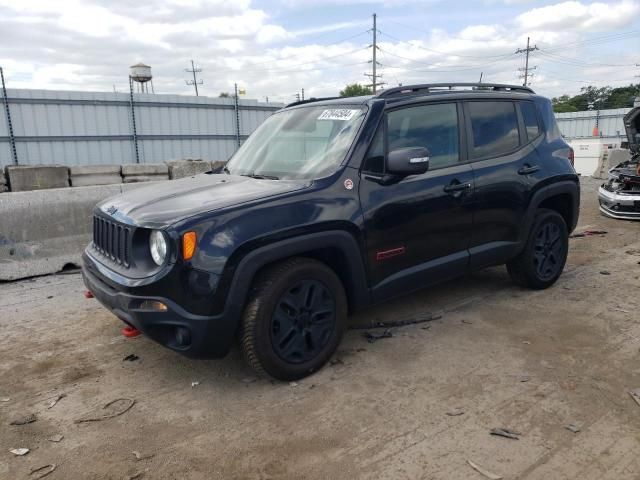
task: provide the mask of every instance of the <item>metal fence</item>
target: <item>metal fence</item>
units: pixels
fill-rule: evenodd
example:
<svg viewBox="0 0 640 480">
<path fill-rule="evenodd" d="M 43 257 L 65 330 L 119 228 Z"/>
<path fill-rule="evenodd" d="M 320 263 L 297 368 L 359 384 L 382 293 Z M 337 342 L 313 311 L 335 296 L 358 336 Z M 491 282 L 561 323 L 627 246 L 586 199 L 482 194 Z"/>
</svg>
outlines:
<svg viewBox="0 0 640 480">
<path fill-rule="evenodd" d="M 23 165 L 45 164 L 82 165 L 142 163 L 156 163 L 172 159 L 197 158 L 214 161 L 228 159 L 247 136 L 270 115 L 283 105 L 232 98 L 215 98 L 175 95 L 166 95 L 13 89 L 8 89 L 2 99 L 5 103 L 0 125 L 0 167 L 17 163 Z"/>
<path fill-rule="evenodd" d="M 561 113 L 555 114 L 558 125 L 562 133 L 567 139 L 600 138 L 619 142 L 624 140 L 626 136 L 623 119 L 624 115 L 632 109 L 629 108 L 621 108 L 617 109 L 597 110 Z M 598 131 L 598 135 L 594 135 L 594 129 L 597 125 Z"/>
<path fill-rule="evenodd" d="M 49 164 L 82 165 L 144 163 L 157 163 L 172 159 L 197 158 L 214 161 L 228 159 L 247 136 L 270 115 L 283 105 L 256 101 L 176 95 L 122 93 L 8 89 L 1 94 L 4 106 L 0 121 L 0 168 L 17 163 L 21 165 Z M 598 127 L 598 138 L 610 140 L 625 140 L 623 117 L 630 108 L 555 114 L 560 130 L 567 139 L 594 138 L 594 127 Z"/>
</svg>

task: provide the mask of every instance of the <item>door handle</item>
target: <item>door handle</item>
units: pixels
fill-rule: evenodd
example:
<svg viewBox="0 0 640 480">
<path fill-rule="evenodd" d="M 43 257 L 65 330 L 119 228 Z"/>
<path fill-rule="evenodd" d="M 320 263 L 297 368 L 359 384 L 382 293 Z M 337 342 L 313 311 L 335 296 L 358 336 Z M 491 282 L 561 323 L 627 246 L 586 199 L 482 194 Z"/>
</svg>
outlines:
<svg viewBox="0 0 640 480">
<path fill-rule="evenodd" d="M 448 193 L 455 193 L 463 191 L 471 188 L 471 183 L 452 183 L 444 187 L 444 191 Z"/>
<path fill-rule="evenodd" d="M 536 165 L 532 166 L 526 164 L 516 172 L 520 175 L 526 175 L 534 173 L 540 170 L 540 167 Z"/>
</svg>

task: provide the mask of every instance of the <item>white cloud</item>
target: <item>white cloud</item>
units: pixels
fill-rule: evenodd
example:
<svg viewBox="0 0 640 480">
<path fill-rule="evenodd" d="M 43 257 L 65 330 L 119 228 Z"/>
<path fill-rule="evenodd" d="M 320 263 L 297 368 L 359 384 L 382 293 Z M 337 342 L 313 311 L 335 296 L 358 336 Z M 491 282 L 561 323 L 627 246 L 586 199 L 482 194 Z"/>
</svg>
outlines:
<svg viewBox="0 0 640 480">
<path fill-rule="evenodd" d="M 637 2 L 626 0 L 615 3 L 604 3 L 598 2 L 587 4 L 577 1 L 569 1 L 530 10 L 516 17 L 516 22 L 522 29 L 558 29 L 591 31 L 612 29 L 628 24 L 629 20 L 638 15 L 640 8 Z"/>
<path fill-rule="evenodd" d="M 232 2 L 224 0 L 156 0 L 147 4 L 125 0 L 32 0 L 28 1 L 0 0 L 0 65 L 4 66 L 10 87 L 109 90 L 115 85 L 121 92 L 127 89 L 128 66 L 142 60 L 153 67 L 155 92 L 191 94 L 184 81 L 191 57 L 203 69 L 201 93 L 214 96 L 223 91 L 231 91 L 235 81 L 247 89 L 249 99 L 269 96 L 271 100 L 292 101 L 294 93 L 304 87 L 307 96 L 333 96 L 348 82 L 367 83 L 363 73 L 370 71 L 370 39 L 362 34 L 370 22 L 370 14 L 364 13 L 361 18 L 291 30 L 248 0 Z M 445 81 L 476 81 L 482 71 L 485 81 L 518 83 L 517 70 L 523 63 L 523 57 L 514 53 L 516 48 L 525 47 L 527 35 L 544 50 L 584 40 L 586 34 L 597 29 L 614 33 L 621 27 L 630 24 L 638 13 L 638 2 L 620 0 L 613 3 L 570 1 L 528 10 L 505 22 L 466 24 L 453 31 L 438 23 L 439 28 L 420 33 L 407 29 L 389 31 L 391 23 L 384 23 L 391 13 L 378 15 L 383 32 L 394 33 L 407 41 L 383 35 L 379 37 L 381 50 L 378 59 L 384 64 L 380 69 L 388 85 Z M 566 65 L 534 53 L 531 64 L 539 66 L 534 83 L 554 94 L 577 89 L 583 79 L 606 81 L 615 76 L 600 69 Z M 633 78 L 634 68 L 616 70 L 615 78 Z M 344 29 L 350 31 L 320 40 L 308 37 Z M 606 59 L 611 63 L 634 63 L 633 58 Z M 411 3 L 401 0 L 379 0 L 382 5 Z M 325 45 L 338 36 L 350 38 L 346 41 Z M 554 76 L 575 79 L 573 83 L 554 80 Z M 285 0 L 305 6 L 312 0 Z M 598 59 L 577 57 L 578 61 L 595 63 Z M 520 0 L 485 0 L 510 3 Z M 574 49 L 562 54 L 573 57 Z"/>
</svg>

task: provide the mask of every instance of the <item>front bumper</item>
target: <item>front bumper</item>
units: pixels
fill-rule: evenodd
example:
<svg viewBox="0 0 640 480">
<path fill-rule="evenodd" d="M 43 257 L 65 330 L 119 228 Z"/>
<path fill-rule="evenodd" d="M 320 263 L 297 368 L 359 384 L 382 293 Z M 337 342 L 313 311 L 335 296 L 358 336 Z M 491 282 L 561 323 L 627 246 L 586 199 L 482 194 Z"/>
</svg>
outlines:
<svg viewBox="0 0 640 480">
<path fill-rule="evenodd" d="M 640 220 L 640 192 L 637 194 L 633 194 L 613 192 L 607 190 L 601 186 L 598 193 L 600 207 L 600 211 L 605 215 L 615 219 L 636 220 Z"/>
<path fill-rule="evenodd" d="M 82 272 L 84 282 L 87 288 L 99 302 L 125 323 L 134 327 L 153 340 L 188 357 L 195 358 L 221 358 L 227 354 L 234 339 L 238 319 L 233 318 L 225 311 L 218 315 L 208 316 L 191 314 L 173 301 L 162 296 L 139 295 L 115 288 L 100 278 L 100 274 L 87 264 L 93 260 L 84 257 Z M 166 310 L 158 310 L 156 301 L 166 305 Z"/>
</svg>

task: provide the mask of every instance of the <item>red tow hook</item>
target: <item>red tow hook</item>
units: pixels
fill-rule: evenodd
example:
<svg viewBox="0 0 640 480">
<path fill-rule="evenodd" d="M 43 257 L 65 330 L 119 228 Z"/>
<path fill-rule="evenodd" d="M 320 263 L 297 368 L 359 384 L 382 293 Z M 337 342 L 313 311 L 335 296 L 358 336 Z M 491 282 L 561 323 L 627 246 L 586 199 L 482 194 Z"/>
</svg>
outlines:
<svg viewBox="0 0 640 480">
<path fill-rule="evenodd" d="M 128 325 L 124 327 L 123 327 L 121 331 L 124 336 L 130 338 L 136 337 L 140 335 L 142 333 L 137 329 Z"/>
<path fill-rule="evenodd" d="M 84 292 L 84 297 L 88 299 L 94 298 L 94 294 L 91 291 L 87 290 L 85 291 Z"/>
</svg>

